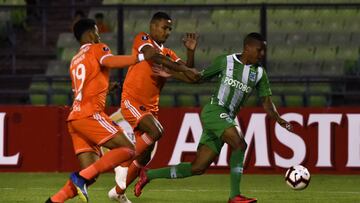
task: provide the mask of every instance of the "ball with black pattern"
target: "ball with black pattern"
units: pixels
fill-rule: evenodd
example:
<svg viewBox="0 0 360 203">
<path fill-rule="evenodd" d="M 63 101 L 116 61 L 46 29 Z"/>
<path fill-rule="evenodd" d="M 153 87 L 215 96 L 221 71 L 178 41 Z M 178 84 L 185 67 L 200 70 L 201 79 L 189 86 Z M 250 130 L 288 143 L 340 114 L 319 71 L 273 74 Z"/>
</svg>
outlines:
<svg viewBox="0 0 360 203">
<path fill-rule="evenodd" d="M 301 165 L 295 165 L 297 166 L 293 166 L 288 169 L 285 174 L 285 180 L 287 184 L 291 188 L 295 190 L 302 190 L 306 188 L 309 184 L 310 182 L 311 176 L 307 168 Z"/>
</svg>

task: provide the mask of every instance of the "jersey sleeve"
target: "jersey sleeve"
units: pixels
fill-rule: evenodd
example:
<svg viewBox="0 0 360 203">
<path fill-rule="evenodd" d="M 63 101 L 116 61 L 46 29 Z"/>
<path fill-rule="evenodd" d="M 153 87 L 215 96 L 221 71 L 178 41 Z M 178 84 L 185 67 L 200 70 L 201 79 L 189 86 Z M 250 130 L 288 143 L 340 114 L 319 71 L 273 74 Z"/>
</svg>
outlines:
<svg viewBox="0 0 360 203">
<path fill-rule="evenodd" d="M 100 43 L 96 45 L 94 49 L 94 55 L 98 62 L 102 65 L 102 61 L 108 56 L 112 56 L 111 50 L 110 49 L 106 44 Z"/>
<path fill-rule="evenodd" d="M 266 72 L 263 68 L 259 67 L 262 70 L 259 70 L 257 83 L 256 86 L 256 87 L 258 94 L 259 97 L 271 96 L 272 94 L 272 90 L 271 92 L 269 81 Z"/>
<path fill-rule="evenodd" d="M 139 33 L 135 38 L 133 42 L 133 49 L 138 50 L 136 51 L 141 52 L 141 50 L 144 46 L 148 45 L 153 47 L 150 37 L 146 33 L 142 32 L 143 33 Z"/>
<path fill-rule="evenodd" d="M 177 62 L 181 60 L 181 58 L 177 56 L 177 55 L 173 50 L 166 48 L 166 53 L 167 51 L 166 56 L 170 58 L 174 61 Z"/>
<path fill-rule="evenodd" d="M 220 73 L 226 66 L 226 56 L 224 55 L 217 57 L 212 63 L 211 65 L 200 72 L 201 76 L 200 81 L 210 80 L 212 78 Z"/>
</svg>

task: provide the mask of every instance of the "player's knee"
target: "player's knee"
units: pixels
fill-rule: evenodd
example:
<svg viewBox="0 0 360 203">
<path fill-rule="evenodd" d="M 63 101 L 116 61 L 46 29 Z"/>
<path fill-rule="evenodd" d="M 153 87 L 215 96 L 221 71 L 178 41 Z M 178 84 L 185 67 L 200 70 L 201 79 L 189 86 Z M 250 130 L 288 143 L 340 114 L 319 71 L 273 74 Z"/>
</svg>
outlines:
<svg viewBox="0 0 360 203">
<path fill-rule="evenodd" d="M 129 140 L 126 140 L 122 142 L 117 146 L 120 147 L 125 147 L 131 150 L 135 151 L 135 147 L 134 143 Z"/>
<path fill-rule="evenodd" d="M 240 140 L 240 142 L 237 142 L 232 145 L 231 146 L 233 150 L 239 150 L 239 149 L 243 151 L 246 151 L 247 147 L 247 142 L 246 144 L 245 140 Z"/>
<path fill-rule="evenodd" d="M 132 144 L 128 146 L 126 146 L 130 151 L 134 152 L 134 155 L 132 156 L 135 156 L 135 146 Z"/>
<path fill-rule="evenodd" d="M 201 175 L 205 173 L 207 168 L 202 166 L 192 166 L 192 174 L 195 175 Z"/>
<path fill-rule="evenodd" d="M 159 128 L 155 128 L 157 129 L 152 131 L 154 132 L 151 133 L 154 140 L 155 141 L 159 140 L 163 135 L 164 133 L 164 131 L 162 127 L 157 127 Z"/>
<path fill-rule="evenodd" d="M 242 141 L 242 145 L 241 149 L 244 151 L 246 151 L 246 150 L 248 146 L 246 142 L 245 141 L 245 140 Z"/>
<path fill-rule="evenodd" d="M 151 154 L 142 154 L 141 156 L 137 157 L 137 162 L 142 166 L 146 166 L 150 160 L 151 158 Z"/>
</svg>

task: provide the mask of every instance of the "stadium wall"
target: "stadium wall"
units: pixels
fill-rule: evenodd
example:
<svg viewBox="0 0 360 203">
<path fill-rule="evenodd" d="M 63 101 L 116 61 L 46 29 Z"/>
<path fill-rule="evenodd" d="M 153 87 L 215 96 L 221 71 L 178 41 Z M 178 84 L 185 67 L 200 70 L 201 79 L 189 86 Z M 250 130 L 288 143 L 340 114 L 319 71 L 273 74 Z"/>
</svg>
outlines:
<svg viewBox="0 0 360 203">
<path fill-rule="evenodd" d="M 283 108 L 279 109 L 283 118 L 292 122 L 295 128 L 293 133 L 288 132 L 267 117 L 261 108 L 246 108 L 241 111 L 238 117 L 238 122 L 249 145 L 245 162 L 245 173 L 267 174 L 272 173 L 283 173 L 290 165 L 303 164 L 313 173 L 334 174 L 360 174 L 360 108 Z M 39 172 L 68 171 L 77 170 L 79 166 L 73 152 L 71 140 L 67 132 L 65 120 L 69 111 L 68 107 L 51 106 L 47 107 L 21 106 L 0 106 L 0 172 Z M 199 113 L 200 108 L 164 108 L 160 110 L 159 118 L 165 129 L 165 135 L 157 146 L 152 160 L 149 167 L 155 168 L 176 164 L 181 161 L 191 161 L 194 156 L 201 135 L 202 129 Z M 228 148 L 225 144 L 218 159 L 212 166 L 208 173 L 228 173 L 228 160 L 229 154 Z M 110 114 L 116 108 L 111 108 L 106 110 Z"/>
</svg>

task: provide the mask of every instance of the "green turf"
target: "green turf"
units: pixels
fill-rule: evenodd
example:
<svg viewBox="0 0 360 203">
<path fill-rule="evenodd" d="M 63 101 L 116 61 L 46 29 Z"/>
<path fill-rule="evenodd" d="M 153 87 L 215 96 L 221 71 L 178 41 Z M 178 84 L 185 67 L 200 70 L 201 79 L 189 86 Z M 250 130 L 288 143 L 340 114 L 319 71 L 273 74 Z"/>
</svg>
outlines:
<svg viewBox="0 0 360 203">
<path fill-rule="evenodd" d="M 269 202 L 274 203 L 305 203 L 310 202 L 320 203 L 327 202 L 325 203 L 347 202 L 351 203 L 360 202 L 360 176 L 320 175 L 313 175 L 311 182 L 308 188 L 302 191 L 293 191 L 284 183 L 283 176 L 277 175 L 244 175 L 242 185 L 242 192 L 246 195 L 253 197 L 257 197 L 260 203 L 265 203 Z M 181 180 L 155 180 L 148 185 L 140 198 L 135 198 L 132 193 L 132 185 L 128 191 L 128 197 L 135 203 L 204 203 L 226 203 L 228 194 L 228 175 L 205 175 Z M 44 202 L 50 194 L 54 193 L 65 181 L 68 175 L 67 173 L 0 173 L 0 203 L 35 203 Z M 107 192 L 112 186 L 113 182 L 113 178 L 112 174 L 105 174 L 89 189 L 90 199 L 92 203 L 101 203 L 112 202 L 107 199 Z M 67 202 L 74 203 L 79 201 L 75 199 Z"/>
</svg>

